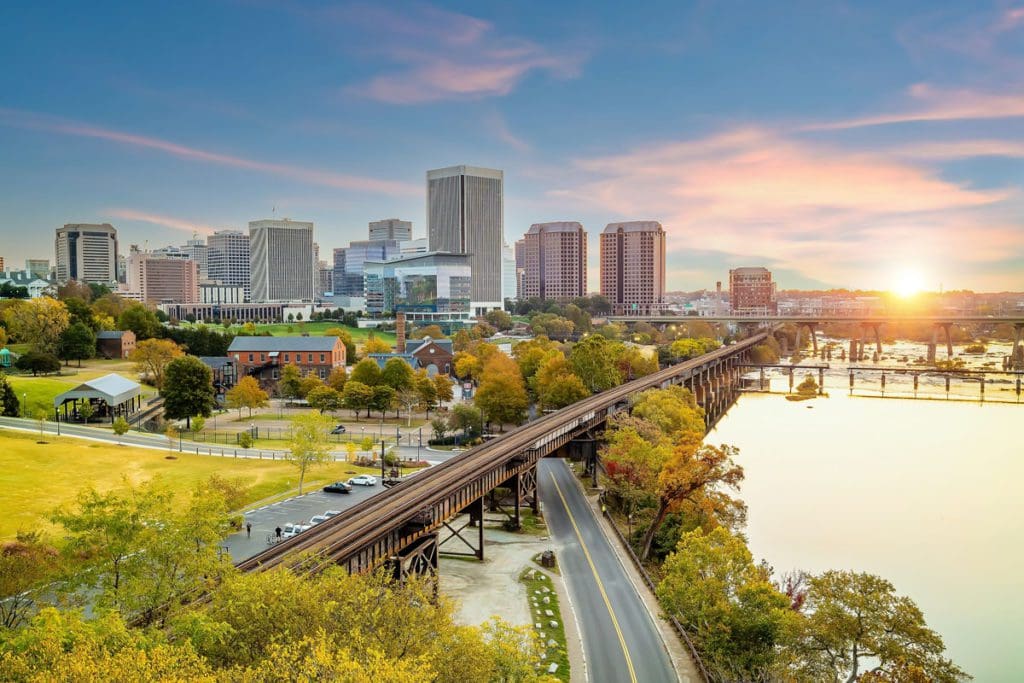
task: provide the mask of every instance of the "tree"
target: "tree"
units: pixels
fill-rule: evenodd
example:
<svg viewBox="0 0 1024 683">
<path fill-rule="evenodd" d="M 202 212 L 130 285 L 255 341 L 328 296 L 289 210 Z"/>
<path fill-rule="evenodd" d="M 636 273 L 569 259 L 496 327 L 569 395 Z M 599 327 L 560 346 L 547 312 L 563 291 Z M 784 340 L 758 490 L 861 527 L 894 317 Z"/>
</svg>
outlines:
<svg viewBox="0 0 1024 683">
<path fill-rule="evenodd" d="M 248 449 L 252 447 L 253 443 L 253 439 L 252 435 L 249 431 L 239 432 L 237 437 L 239 446 L 244 449 Z"/>
<path fill-rule="evenodd" d="M 453 398 L 453 381 L 446 375 L 439 374 L 434 376 L 433 380 L 435 385 L 436 395 L 436 399 L 439 403 L 450 402 Z"/>
<path fill-rule="evenodd" d="M 498 330 L 505 331 L 512 329 L 513 325 L 512 317 L 506 312 L 502 310 L 491 310 L 485 316 L 485 320 L 492 326 Z"/>
<path fill-rule="evenodd" d="M 448 421 L 443 417 L 439 416 L 434 418 L 430 422 L 434 438 L 442 441 L 448 433 L 450 429 Z"/>
<path fill-rule="evenodd" d="M 197 415 L 192 418 L 191 423 L 191 430 L 193 434 L 193 438 L 201 432 L 205 427 L 205 419 L 202 415 Z"/>
<path fill-rule="evenodd" d="M 332 370 L 326 381 L 326 385 L 340 393 L 342 392 L 348 379 L 348 375 L 345 369 L 340 367 L 337 367 Z"/>
<path fill-rule="evenodd" d="M 372 386 L 372 396 L 369 407 L 380 411 L 382 415 L 396 403 L 396 391 L 389 386 L 384 385 Z"/>
<path fill-rule="evenodd" d="M 162 388 L 166 367 L 171 361 L 184 355 L 182 349 L 173 341 L 166 339 L 147 339 L 138 343 L 136 347 L 131 353 L 129 358 L 135 365 L 137 371 L 142 375 L 149 378 L 158 389 Z"/>
<path fill-rule="evenodd" d="M 81 360 L 91 358 L 95 355 L 96 345 L 96 338 L 92 328 L 81 322 L 76 322 L 65 330 L 60 339 L 58 346 L 58 354 L 60 359 L 64 360 L 66 365 L 70 360 L 77 360 L 81 368 Z"/>
<path fill-rule="evenodd" d="M 60 360 L 52 354 L 38 351 L 29 351 L 18 358 L 15 363 L 15 367 L 24 371 L 31 371 L 34 377 L 39 373 L 45 374 L 59 371 L 61 367 Z"/>
<path fill-rule="evenodd" d="M 670 346 L 671 353 L 676 358 L 680 360 L 688 360 L 702 355 L 720 347 L 721 344 L 715 339 L 704 337 L 698 338 L 684 338 L 673 341 Z"/>
<path fill-rule="evenodd" d="M 118 445 L 121 445 L 121 437 L 129 431 L 130 426 L 127 420 L 122 416 L 117 416 L 112 423 L 112 430 L 118 438 Z"/>
<path fill-rule="evenodd" d="M 564 356 L 547 337 L 540 336 L 533 339 L 515 344 L 512 351 L 513 355 L 528 386 L 532 386 L 531 381 L 541 365 L 545 362 L 553 351 Z"/>
<path fill-rule="evenodd" d="M 401 358 L 394 357 L 387 360 L 383 369 L 380 374 L 382 383 L 392 388 L 397 392 L 407 389 L 412 388 L 414 381 L 414 371 L 407 361 Z"/>
<path fill-rule="evenodd" d="M 91 401 L 87 400 L 79 405 L 78 412 L 84 423 L 88 423 L 95 412 L 95 409 Z"/>
<path fill-rule="evenodd" d="M 416 373 L 414 389 L 417 395 L 418 402 L 428 414 L 437 404 L 437 385 L 424 369 L 420 369 Z"/>
<path fill-rule="evenodd" d="M 356 381 L 372 387 L 382 383 L 381 369 L 375 360 L 371 358 L 364 358 L 355 365 L 350 374 L 350 381 Z"/>
<path fill-rule="evenodd" d="M 310 468 L 327 463 L 331 460 L 330 446 L 327 440 L 327 432 L 330 428 L 331 422 L 321 415 L 314 413 L 307 413 L 294 418 L 289 440 L 289 450 L 284 457 L 299 470 L 298 494 L 302 494 L 305 475 Z"/>
<path fill-rule="evenodd" d="M 119 314 L 118 321 L 118 327 L 123 330 L 130 330 L 135 333 L 136 337 L 140 341 L 159 336 L 162 326 L 155 313 L 139 302 L 130 305 Z"/>
<path fill-rule="evenodd" d="M 421 327 L 417 327 L 411 336 L 414 339 L 422 339 L 429 336 L 432 339 L 446 339 L 447 337 L 441 328 L 437 324 L 432 324 Z"/>
<path fill-rule="evenodd" d="M 357 420 L 362 409 L 367 409 L 367 416 L 369 416 L 369 407 L 373 397 L 373 388 L 353 379 L 346 383 L 345 387 L 342 393 L 342 402 L 345 407 L 353 410 L 355 416 Z"/>
<path fill-rule="evenodd" d="M 27 343 L 35 350 L 47 353 L 54 353 L 57 349 L 61 336 L 70 324 L 70 314 L 63 302 L 44 296 L 38 298 L 22 302 L 7 309 L 5 315 L 8 330 L 12 337 L 23 343 Z"/>
<path fill-rule="evenodd" d="M 175 359 L 167 364 L 161 395 L 164 399 L 164 413 L 170 419 L 186 419 L 186 427 L 190 425 L 192 415 L 198 415 L 209 418 L 215 405 L 215 390 L 213 386 L 211 369 L 195 356 L 184 356 Z"/>
<path fill-rule="evenodd" d="M 390 353 L 392 350 L 390 345 L 385 341 L 376 337 L 376 336 L 371 333 L 368 337 L 363 346 L 363 350 L 364 354 L 379 353 Z"/>
<path fill-rule="evenodd" d="M 411 418 L 413 410 L 416 406 L 423 403 L 423 395 L 417 386 L 408 386 L 396 392 L 396 402 L 406 410 L 407 416 L 407 427 L 411 426 Z M 429 388 L 433 392 L 433 384 L 428 382 L 425 386 Z"/>
<path fill-rule="evenodd" d="M 593 394 L 616 386 L 621 383 L 622 379 L 615 365 L 615 342 L 610 342 L 600 335 L 591 335 L 573 345 L 570 355 L 570 361 L 574 372 Z"/>
<path fill-rule="evenodd" d="M 319 378 L 312 374 L 303 377 L 299 384 L 299 397 L 303 399 L 307 399 L 310 392 L 325 386 L 323 382 Z"/>
<path fill-rule="evenodd" d="M 544 362 L 536 372 L 534 379 L 534 387 L 541 409 L 558 409 L 569 405 L 590 395 L 589 391 L 578 376 L 574 374 L 568 361 L 560 351 L 551 351 Z"/>
<path fill-rule="evenodd" d="M 530 320 L 530 326 L 535 335 L 543 335 L 551 339 L 559 339 L 564 340 L 570 337 L 573 333 L 575 329 L 575 324 L 571 321 L 558 315 L 551 313 L 537 313 Z"/>
<path fill-rule="evenodd" d="M 301 385 L 302 377 L 301 372 L 297 366 L 293 364 L 286 364 L 282 369 L 277 385 L 278 391 L 283 398 L 290 399 L 294 399 L 299 397 L 301 393 Z"/>
<path fill-rule="evenodd" d="M 743 540 L 721 526 L 707 533 L 698 528 L 682 535 L 675 551 L 668 556 L 662 567 L 662 578 L 656 591 L 662 605 L 681 622 L 688 631 L 695 635 L 705 659 L 728 680 L 763 680 L 775 667 L 778 646 L 784 642 L 799 617 L 789 609 L 789 599 L 769 583 L 766 569 L 755 564 Z"/>
<path fill-rule="evenodd" d="M 250 417 L 254 408 L 266 407 L 269 403 L 269 397 L 254 377 L 247 375 L 239 380 L 235 386 L 228 390 L 225 396 L 227 407 L 237 409 L 241 418 L 241 408 L 247 408 Z"/>
<path fill-rule="evenodd" d="M 485 364 L 474 401 L 488 421 L 495 421 L 502 426 L 507 423 L 518 425 L 524 420 L 529 403 L 529 399 L 522 376 L 516 363 L 503 354 L 496 354 Z"/>
<path fill-rule="evenodd" d="M 310 406 L 318 411 L 322 414 L 326 412 L 334 412 L 343 406 L 341 394 L 336 390 L 327 386 L 321 386 L 312 390 L 307 394 L 306 398 Z"/>
<path fill-rule="evenodd" d="M 0 372 L 0 414 L 9 417 L 19 417 L 21 407 L 16 393 L 6 376 Z"/>
<path fill-rule="evenodd" d="M 451 429 L 460 429 L 467 438 L 472 438 L 481 434 L 483 430 L 483 415 L 480 409 L 473 405 L 466 403 L 458 403 L 452 410 L 449 422 Z"/>
<path fill-rule="evenodd" d="M 482 321 L 472 327 L 469 335 L 475 339 L 487 339 L 495 335 L 497 331 L 493 326 L 486 322 Z"/>
<path fill-rule="evenodd" d="M 39 532 L 29 533 L 19 532 L 14 540 L 0 543 L 0 628 L 10 632 L 26 624 L 36 606 L 40 591 L 60 570 L 60 557 L 56 549 L 42 542 Z"/>
<path fill-rule="evenodd" d="M 453 364 L 455 375 L 461 379 L 467 380 L 476 378 L 482 370 L 482 364 L 479 358 L 467 351 L 461 351 L 456 353 L 453 360 Z"/>
<path fill-rule="evenodd" d="M 898 673 L 907 666 L 918 669 L 920 680 L 952 682 L 970 678 L 950 660 L 942 656 L 945 649 L 941 636 L 927 626 L 922 612 L 910 598 L 897 595 L 891 582 L 875 575 L 845 571 L 828 571 L 811 579 L 803 609 L 806 615 L 796 647 L 800 663 L 798 670 L 817 679 L 853 682 L 860 679 L 862 666 L 870 666 L 871 680 L 899 680 Z"/>
</svg>

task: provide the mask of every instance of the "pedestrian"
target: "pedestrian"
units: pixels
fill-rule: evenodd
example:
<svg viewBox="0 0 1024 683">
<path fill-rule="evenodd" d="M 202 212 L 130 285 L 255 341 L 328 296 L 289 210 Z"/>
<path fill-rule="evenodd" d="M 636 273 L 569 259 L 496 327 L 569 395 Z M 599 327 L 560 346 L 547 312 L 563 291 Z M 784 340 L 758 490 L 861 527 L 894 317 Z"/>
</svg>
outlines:
<svg viewBox="0 0 1024 683">
<path fill-rule="evenodd" d="M 277 526 L 275 529 L 276 538 L 281 540 L 282 534 L 282 530 L 280 526 Z"/>
<path fill-rule="evenodd" d="M 251 532 L 252 526 L 251 522 L 247 521 L 246 525 L 247 537 L 251 539 Z"/>
</svg>

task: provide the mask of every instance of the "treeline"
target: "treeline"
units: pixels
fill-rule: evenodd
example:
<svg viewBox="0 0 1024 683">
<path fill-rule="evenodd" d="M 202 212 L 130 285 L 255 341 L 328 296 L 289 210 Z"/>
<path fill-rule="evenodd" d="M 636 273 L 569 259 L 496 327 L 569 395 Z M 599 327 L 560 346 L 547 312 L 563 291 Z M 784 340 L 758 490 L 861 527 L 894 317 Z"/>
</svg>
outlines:
<svg viewBox="0 0 1024 683">
<path fill-rule="evenodd" d="M 514 681 L 530 682 L 555 680 L 537 672 L 542 647 L 529 627 L 515 627 L 496 619 L 479 626 L 462 626 L 455 622 L 453 602 L 422 581 L 396 583 L 383 575 L 351 576 L 340 567 L 331 567 L 311 577 L 304 574 L 301 561 L 296 568 L 241 574 L 218 549 L 232 522 L 227 512 L 240 494 L 240 483 L 214 478 L 183 499 L 158 482 L 126 487 L 120 494 L 83 490 L 74 505 L 54 512 L 52 521 L 60 525 L 63 545 L 56 548 L 34 533 L 0 545 L 0 678 L 6 681 L 238 681 L 319 680 L 419 682 Z M 87 600 L 90 616 L 83 615 Z"/>
<path fill-rule="evenodd" d="M 736 448 L 704 444 L 704 415 L 687 388 L 643 391 L 635 400 L 631 414 L 611 419 L 601 455 L 606 468 L 606 504 L 614 516 L 626 519 L 630 542 L 657 580 L 656 594 L 663 607 L 685 627 L 714 680 L 775 681 L 962 681 L 969 677 L 945 656 L 941 637 L 928 627 L 919 608 L 883 578 L 853 571 L 827 571 L 816 576 L 800 572 L 779 577 L 766 562 L 756 563 L 741 534 L 746 522 L 747 507 L 737 495 L 745 474 L 735 460 Z"/>
</svg>

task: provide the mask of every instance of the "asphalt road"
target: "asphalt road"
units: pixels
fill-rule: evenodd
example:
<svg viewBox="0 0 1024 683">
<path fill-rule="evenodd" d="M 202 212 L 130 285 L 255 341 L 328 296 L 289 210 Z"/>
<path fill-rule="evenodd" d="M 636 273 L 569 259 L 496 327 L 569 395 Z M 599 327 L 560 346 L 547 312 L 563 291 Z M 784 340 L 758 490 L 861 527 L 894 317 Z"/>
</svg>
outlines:
<svg viewBox="0 0 1024 683">
<path fill-rule="evenodd" d="M 643 683 L 672 682 L 678 680 L 655 623 L 625 572 L 616 553 L 605 536 L 566 463 L 559 459 L 544 458 L 538 465 L 538 481 L 546 520 L 552 535 L 562 548 L 558 563 L 567 583 L 573 607 L 580 625 L 589 679 L 596 683 Z"/>
</svg>

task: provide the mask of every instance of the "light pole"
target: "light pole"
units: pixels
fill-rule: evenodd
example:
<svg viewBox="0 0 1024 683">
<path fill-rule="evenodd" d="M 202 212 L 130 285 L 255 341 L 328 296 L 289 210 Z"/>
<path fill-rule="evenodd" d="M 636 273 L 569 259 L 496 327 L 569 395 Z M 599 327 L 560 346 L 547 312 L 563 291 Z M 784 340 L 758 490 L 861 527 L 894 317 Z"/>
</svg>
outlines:
<svg viewBox="0 0 1024 683">
<path fill-rule="evenodd" d="M 27 401 L 27 392 L 23 393 L 22 410 L 22 416 L 23 418 L 28 416 Z"/>
<path fill-rule="evenodd" d="M 381 475 L 382 485 L 385 478 L 385 460 L 384 453 L 385 443 L 383 439 L 381 439 Z"/>
</svg>

